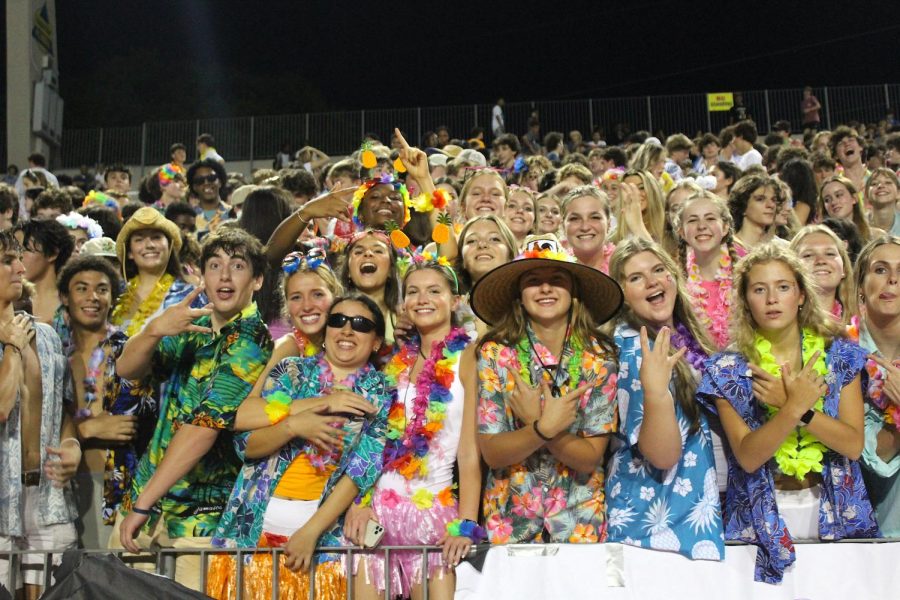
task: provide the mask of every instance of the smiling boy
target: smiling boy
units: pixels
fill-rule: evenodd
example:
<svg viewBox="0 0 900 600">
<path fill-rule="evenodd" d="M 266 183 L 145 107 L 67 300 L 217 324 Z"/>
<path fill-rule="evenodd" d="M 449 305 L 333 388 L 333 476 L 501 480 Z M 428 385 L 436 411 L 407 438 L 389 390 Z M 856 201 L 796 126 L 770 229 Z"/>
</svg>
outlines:
<svg viewBox="0 0 900 600">
<path fill-rule="evenodd" d="M 119 376 L 135 380 L 150 374 L 167 381 L 160 407 L 160 418 L 149 447 L 138 466 L 131 491 L 123 503 L 124 519 L 119 519 L 121 534 L 110 539 L 135 553 L 155 541 L 162 546 L 195 548 L 208 545 L 242 463 L 233 448 L 233 428 L 237 409 L 263 371 L 272 351 L 272 340 L 253 300 L 253 293 L 261 288 L 265 261 L 262 246 L 253 236 L 238 228 L 226 228 L 208 237 L 202 249 L 201 268 L 204 285 L 148 323 L 143 331 L 129 340 L 116 366 Z M 195 589 L 199 584 L 200 558 L 196 555 L 188 555 L 177 560 L 176 580 Z M 211 301 L 205 308 L 191 309 L 190 304 L 203 288 Z"/>
</svg>

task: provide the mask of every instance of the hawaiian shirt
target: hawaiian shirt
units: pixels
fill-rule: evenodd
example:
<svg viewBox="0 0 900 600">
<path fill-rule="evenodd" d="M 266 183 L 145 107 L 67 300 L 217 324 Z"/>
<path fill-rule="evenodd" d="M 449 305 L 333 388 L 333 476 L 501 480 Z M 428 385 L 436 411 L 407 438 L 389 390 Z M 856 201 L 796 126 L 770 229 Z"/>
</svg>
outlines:
<svg viewBox="0 0 900 600">
<path fill-rule="evenodd" d="M 40 363 L 42 392 L 40 436 L 41 465 L 49 458 L 45 450 L 49 447 L 59 447 L 64 410 L 69 410 L 74 396 L 74 390 L 68 364 L 58 337 L 49 325 L 33 321 L 37 354 Z M 3 475 L 0 479 L 0 536 L 24 537 L 25 509 L 25 491 L 22 481 L 21 397 L 18 395 L 6 421 L 0 424 L 0 465 Z M 36 510 L 36 522 L 42 526 L 73 522 L 78 515 L 70 484 L 60 487 L 54 486 L 41 469 Z M 0 345 L 0 361 L 5 349 Z"/>
<path fill-rule="evenodd" d="M 130 495 L 125 498 L 122 508 L 127 512 L 153 475 L 176 431 L 184 424 L 221 430 L 213 446 L 183 478 L 178 481 L 160 501 L 158 505 L 170 537 L 206 537 L 212 535 L 242 464 L 233 447 L 233 426 L 238 408 L 262 373 L 272 351 L 272 340 L 255 304 L 251 303 L 220 329 L 219 334 L 190 332 L 163 338 L 152 357 L 152 374 L 169 374 L 160 406 L 160 415 L 150 444 L 135 473 Z M 211 327 L 211 317 L 207 315 L 195 320 L 196 325 Z M 145 526 L 152 529 L 158 516 L 154 515 Z"/>
<path fill-rule="evenodd" d="M 127 444 L 115 445 L 107 449 L 105 463 L 102 514 L 105 524 L 114 525 L 116 512 L 132 482 L 133 476 L 141 457 L 149 445 L 155 429 L 159 414 L 158 390 L 149 380 L 133 381 L 120 378 L 116 373 L 115 362 L 121 354 L 128 339 L 122 330 L 115 329 L 98 346 L 106 352 L 106 362 L 104 366 L 103 410 L 114 415 L 134 415 L 137 419 L 135 437 Z"/>
<path fill-rule="evenodd" d="M 232 209 L 231 206 L 220 200 L 219 203 L 211 217 L 206 217 L 206 211 L 200 206 L 195 207 L 196 215 L 196 230 L 198 234 L 208 232 L 214 232 L 219 225 L 224 221 L 230 218 Z"/>
<path fill-rule="evenodd" d="M 324 456 L 326 468 L 334 467 L 323 492 L 320 503 L 325 501 L 341 477 L 348 476 L 358 488 L 360 496 L 366 493 L 374 484 L 381 472 L 388 412 L 396 396 L 396 390 L 388 384 L 386 376 L 368 365 L 358 371 L 351 391 L 371 401 L 379 410 L 374 416 L 362 422 L 348 421 L 343 427 L 343 448 L 348 451 L 341 454 Z M 283 474 L 296 457 L 303 453 L 310 454 L 313 446 L 301 439 L 294 439 L 268 458 L 262 459 L 245 459 L 215 533 L 213 545 L 219 547 L 254 547 L 258 545 L 263 527 L 263 520 L 269 501 Z M 324 387 L 319 377 L 318 357 L 289 357 L 278 363 L 268 375 L 262 394 L 264 399 L 280 392 L 295 398 L 314 398 L 330 393 L 331 387 Z M 347 545 L 342 535 L 343 521 L 342 515 L 322 536 L 317 545 L 323 547 Z M 242 435 L 237 437 L 239 449 L 243 452 L 247 435 Z"/>
<path fill-rule="evenodd" d="M 773 473 L 777 468 L 772 460 L 751 474 L 741 468 L 732 451 L 727 448 L 728 484 L 724 509 L 725 535 L 727 540 L 737 540 L 758 546 L 755 579 L 768 583 L 780 583 L 785 569 L 795 561 L 793 541 L 777 508 Z M 830 450 L 825 453 L 818 524 L 820 540 L 879 537 L 879 529 L 864 484 L 859 463 Z M 751 430 L 757 430 L 766 420 L 766 411 L 754 397 L 752 389 L 752 375 L 745 356 L 732 352 L 715 354 L 706 362 L 706 371 L 697 390 L 697 399 L 715 413 L 715 398 L 727 399 Z M 864 367 L 867 353 L 857 345 L 836 337 L 826 352 L 827 377 L 827 389 L 822 412 L 837 419 L 841 390 L 850 383 Z"/>
<path fill-rule="evenodd" d="M 865 444 L 861 459 L 864 468 L 863 475 L 868 493 L 876 511 L 876 519 L 884 536 L 889 537 L 900 537 L 900 460 L 900 455 L 894 457 L 888 461 L 884 461 L 878 454 L 878 435 L 885 426 L 885 413 L 873 401 L 870 383 L 874 377 L 885 378 L 884 368 L 876 363 L 867 361 L 866 368 L 863 372 L 863 389 L 865 393 Z M 864 320 L 858 324 L 858 344 L 873 354 L 881 354 L 867 329 Z"/>
<path fill-rule="evenodd" d="M 669 470 L 660 470 L 644 458 L 638 447 L 643 416 L 644 398 L 639 372 L 642 359 L 639 332 L 625 323 L 618 323 L 614 338 L 619 350 L 619 365 L 617 385 L 619 428 L 611 443 L 612 454 L 607 471 L 606 481 L 608 541 L 681 553 L 692 559 L 720 560 L 724 558 L 724 536 L 711 435 L 706 417 L 701 413 L 698 431 L 690 432 L 690 424 L 680 403 L 675 401 L 675 414 L 682 439 L 681 459 Z M 670 381 L 669 388 L 672 398 L 676 397 L 674 382 Z"/>
<path fill-rule="evenodd" d="M 592 473 L 579 473 L 560 462 L 545 448 L 541 448 L 521 463 L 488 471 L 483 499 L 483 512 L 490 541 L 495 544 L 543 541 L 545 530 L 551 542 L 598 542 L 606 539 L 604 483 L 604 472 L 601 460 Z M 597 384 L 581 398 L 579 415 L 567 431 L 582 437 L 593 437 L 611 433 L 615 428 L 615 402 L 617 363 L 594 338 L 584 349 L 577 381 L 568 381 L 568 370 L 558 369 L 555 382 L 563 395 L 588 381 Z M 509 371 L 523 372 L 516 349 L 488 341 L 479 349 L 478 372 L 480 381 L 478 415 L 479 434 L 498 434 L 517 430 L 527 425 L 516 419 L 506 401 L 515 386 Z M 526 367 L 531 381 L 539 381 L 545 371 L 533 357 Z M 534 345 L 544 365 L 557 364 L 557 359 L 537 340 Z M 572 359 L 573 353 L 570 346 L 561 357 L 565 366 Z"/>
</svg>

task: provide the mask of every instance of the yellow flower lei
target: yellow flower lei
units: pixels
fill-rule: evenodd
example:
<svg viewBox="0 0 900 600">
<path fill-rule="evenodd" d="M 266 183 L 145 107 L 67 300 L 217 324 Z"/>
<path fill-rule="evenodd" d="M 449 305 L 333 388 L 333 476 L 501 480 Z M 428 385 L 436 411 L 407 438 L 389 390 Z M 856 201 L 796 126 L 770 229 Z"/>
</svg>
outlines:
<svg viewBox="0 0 900 600">
<path fill-rule="evenodd" d="M 156 283 L 151 293 L 138 307 L 125 331 L 129 339 L 141 331 L 147 319 L 158 310 L 175 279 L 171 274 L 166 273 Z M 133 313 L 133 306 L 137 299 L 137 289 L 139 281 L 139 276 L 135 276 L 128 282 L 127 286 L 111 316 L 111 322 L 117 326 L 122 326 L 126 316 Z"/>
<path fill-rule="evenodd" d="M 806 429 L 798 426 L 787 437 L 775 453 L 774 457 L 781 472 L 786 475 L 795 477 L 798 481 L 803 481 L 809 472 L 822 473 L 824 454 L 827 449 L 817 438 Z M 802 363 L 806 363 L 817 350 L 820 354 L 813 369 L 823 377 L 828 373 L 825 361 L 825 338 L 804 327 L 802 331 Z M 757 332 L 755 339 L 755 346 L 759 356 L 759 366 L 767 372 L 776 377 L 781 377 L 781 369 L 771 352 L 772 344 Z M 770 419 L 780 410 L 770 405 L 764 405 Z M 813 410 L 823 411 L 824 396 L 816 401 Z"/>
</svg>

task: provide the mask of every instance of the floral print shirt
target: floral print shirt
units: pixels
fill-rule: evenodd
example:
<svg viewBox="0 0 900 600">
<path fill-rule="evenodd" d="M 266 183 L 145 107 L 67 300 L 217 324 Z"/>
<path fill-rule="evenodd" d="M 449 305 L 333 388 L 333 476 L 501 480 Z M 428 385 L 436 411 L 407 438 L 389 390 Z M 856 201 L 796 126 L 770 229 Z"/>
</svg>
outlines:
<svg viewBox="0 0 900 600">
<path fill-rule="evenodd" d="M 728 483 L 724 512 L 726 539 L 758 545 L 755 579 L 768 583 L 780 583 L 786 568 L 794 562 L 795 554 L 792 539 L 783 519 L 778 513 L 773 476 L 774 462 L 770 461 L 751 474 L 744 471 L 728 447 Z M 819 533 L 822 540 L 879 537 L 879 529 L 863 481 L 859 463 L 829 450 L 825 455 L 819 517 Z M 706 371 L 697 392 L 697 399 L 715 413 L 715 398 L 727 399 L 751 430 L 759 429 L 766 420 L 765 408 L 755 399 L 752 389 L 752 376 L 745 356 L 732 352 L 724 352 L 713 356 L 706 362 Z M 825 396 L 823 411 L 830 416 L 837 418 L 841 390 L 853 381 L 863 368 L 868 353 L 857 345 L 836 337 L 826 353 L 828 391 Z"/>
<path fill-rule="evenodd" d="M 490 541 L 495 544 L 533 542 L 542 542 L 546 530 L 549 541 L 580 543 L 604 541 L 606 537 L 604 483 L 604 471 L 601 461 L 592 473 L 579 473 L 560 462 L 545 448 L 541 448 L 521 463 L 488 471 L 483 501 L 485 522 Z M 593 437 L 611 433 L 615 428 L 616 361 L 592 338 L 584 349 L 577 381 L 561 381 L 569 369 L 557 369 L 557 382 L 563 395 L 586 382 L 596 383 L 594 387 L 582 397 L 578 416 L 568 432 L 581 437 Z M 522 373 L 516 349 L 488 341 L 481 347 L 478 359 L 478 371 L 480 383 L 478 415 L 479 434 L 496 434 L 518 430 L 532 424 L 520 422 L 506 403 L 515 385 L 509 369 Z M 557 364 L 557 359 L 536 339 L 535 347 L 544 365 Z M 539 381 L 545 371 L 533 357 L 527 365 L 530 381 Z M 563 365 L 567 365 L 574 354 L 570 346 L 562 356 Z"/>
<path fill-rule="evenodd" d="M 395 390 L 389 386 L 385 375 L 367 365 L 358 372 L 351 391 L 364 397 L 378 407 L 378 413 L 361 423 L 349 421 L 343 426 L 345 454 L 324 454 L 325 465 L 335 467 L 326 484 L 320 503 L 326 499 L 340 478 L 345 475 L 351 478 L 362 496 L 371 488 L 381 472 L 388 412 L 396 396 Z M 219 547 L 256 547 L 262 533 L 263 519 L 270 499 L 282 476 L 294 459 L 302 453 L 312 454 L 312 445 L 296 438 L 267 459 L 247 459 L 238 476 L 213 538 L 213 545 Z M 264 399 L 280 392 L 294 398 L 311 398 L 327 394 L 332 390 L 321 383 L 317 357 L 289 357 L 278 363 L 269 374 L 262 395 Z M 342 516 L 323 534 L 317 545 L 327 547 L 346 545 L 342 536 L 343 520 Z M 238 437 L 239 447 L 242 451 L 247 436 Z"/>
<path fill-rule="evenodd" d="M 69 410 L 74 397 L 74 390 L 68 364 L 58 336 L 50 326 L 32 319 L 35 333 L 34 341 L 40 366 L 42 391 L 40 430 L 41 465 L 47 461 L 46 447 L 59 447 L 64 410 Z M 25 535 L 24 528 L 25 488 L 22 482 L 22 444 L 21 398 L 19 393 L 6 421 L 0 424 L 0 465 L 3 475 L 0 479 L 0 536 L 21 537 Z M 70 484 L 57 488 L 41 468 L 38 488 L 37 523 L 43 526 L 73 522 L 78 515 Z M 0 344 L 0 361 L 5 349 Z"/>
<path fill-rule="evenodd" d="M 263 370 L 272 352 L 272 340 L 255 304 L 251 303 L 221 328 L 218 334 L 190 332 L 163 338 L 153 356 L 152 373 L 169 375 L 160 407 L 160 416 L 148 449 L 139 463 L 130 493 L 124 500 L 122 508 L 127 512 L 153 475 L 176 431 L 184 424 L 221 430 L 213 446 L 186 475 L 173 486 L 158 504 L 171 538 L 212 536 L 242 463 L 233 446 L 233 427 L 238 407 L 247 396 Z M 211 316 L 202 316 L 194 322 L 200 326 L 211 327 Z M 155 514 L 145 527 L 152 528 L 159 516 Z"/>
<path fill-rule="evenodd" d="M 724 537 L 711 435 L 706 418 L 701 413 L 699 429 L 690 434 L 690 424 L 679 402 L 675 402 L 675 413 L 682 439 L 682 452 L 678 464 L 667 470 L 659 470 L 643 457 L 638 447 L 644 408 L 644 398 L 639 373 L 642 358 L 638 331 L 624 323 L 618 323 L 614 338 L 620 352 L 617 388 L 617 400 L 620 426 L 611 443 L 613 452 L 607 472 L 608 541 L 682 553 L 692 559 L 720 560 L 724 558 Z M 672 380 L 668 388 L 674 399 L 676 394 Z"/>
</svg>

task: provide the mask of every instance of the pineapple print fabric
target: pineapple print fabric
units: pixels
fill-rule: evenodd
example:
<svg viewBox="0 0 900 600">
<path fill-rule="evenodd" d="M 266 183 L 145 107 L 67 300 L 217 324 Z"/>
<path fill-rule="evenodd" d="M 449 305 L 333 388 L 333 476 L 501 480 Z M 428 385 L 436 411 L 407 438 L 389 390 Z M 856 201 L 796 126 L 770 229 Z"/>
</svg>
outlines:
<svg viewBox="0 0 900 600">
<path fill-rule="evenodd" d="M 577 473 L 559 461 L 544 447 L 521 463 L 488 471 L 483 501 L 485 523 L 490 541 L 494 544 L 540 542 L 545 530 L 551 542 L 586 543 L 601 542 L 606 540 L 604 485 L 604 471 L 601 463 L 590 473 Z M 578 415 L 568 432 L 583 437 L 592 437 L 611 433 L 615 426 L 616 362 L 605 356 L 597 341 L 585 346 L 577 382 L 567 381 L 560 387 L 563 394 L 589 381 L 596 382 L 590 393 L 582 397 Z M 494 434 L 517 430 L 526 425 L 517 420 L 506 403 L 506 397 L 512 391 L 514 383 L 509 368 L 521 372 L 516 349 L 488 341 L 481 349 L 478 361 L 480 387 L 478 415 L 480 434 Z M 545 365 L 556 364 L 558 360 L 537 340 L 535 347 Z M 542 368 L 536 359 L 529 365 L 531 382 L 542 378 Z M 567 366 L 572 355 L 571 348 L 561 358 Z"/>
<path fill-rule="evenodd" d="M 724 536 L 710 431 L 705 416 L 701 414 L 700 429 L 689 434 L 689 424 L 679 404 L 675 402 L 675 412 L 682 438 L 682 455 L 676 466 L 664 471 L 656 468 L 640 454 L 638 442 L 643 416 L 643 393 L 639 376 L 641 353 L 639 333 L 621 322 L 615 330 L 615 341 L 620 350 L 617 398 L 620 426 L 612 441 L 612 456 L 608 466 L 606 483 L 608 540 L 646 548 L 676 552 L 693 559 L 720 560 L 724 559 Z"/>
</svg>

